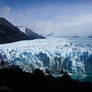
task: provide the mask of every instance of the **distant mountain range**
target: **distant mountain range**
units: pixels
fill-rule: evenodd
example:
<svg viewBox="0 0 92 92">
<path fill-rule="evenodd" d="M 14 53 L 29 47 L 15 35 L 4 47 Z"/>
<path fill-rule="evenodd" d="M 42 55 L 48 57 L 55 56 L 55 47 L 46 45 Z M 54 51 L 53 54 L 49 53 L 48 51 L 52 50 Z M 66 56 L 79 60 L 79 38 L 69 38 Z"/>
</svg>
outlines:
<svg viewBox="0 0 92 92">
<path fill-rule="evenodd" d="M 24 33 L 21 31 L 20 30 L 20 29 L 15 26 L 8 21 L 4 18 L 1 18 L 0 16 L 0 44 L 14 42 L 24 40 L 29 40 L 36 39 L 45 38 L 41 36 L 31 30 L 27 29 L 26 28 L 26 33 Z"/>
<path fill-rule="evenodd" d="M 88 37 L 88 38 L 92 38 L 92 35 L 91 35 L 89 36 Z"/>
</svg>

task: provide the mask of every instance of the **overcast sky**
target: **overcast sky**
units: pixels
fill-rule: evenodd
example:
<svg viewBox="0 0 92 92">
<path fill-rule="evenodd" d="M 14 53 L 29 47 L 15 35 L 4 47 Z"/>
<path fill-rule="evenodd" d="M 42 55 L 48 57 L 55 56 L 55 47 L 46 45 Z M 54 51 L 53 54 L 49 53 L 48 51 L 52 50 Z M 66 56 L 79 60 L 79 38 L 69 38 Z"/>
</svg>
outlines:
<svg viewBox="0 0 92 92">
<path fill-rule="evenodd" d="M 85 36 L 92 35 L 92 0 L 0 0 L 0 16 L 3 17 L 4 17 L 13 23 L 13 24 L 18 25 L 30 27 L 35 31 L 40 32 L 44 32 L 46 34 L 53 32 L 56 36 L 73 35 Z"/>
</svg>

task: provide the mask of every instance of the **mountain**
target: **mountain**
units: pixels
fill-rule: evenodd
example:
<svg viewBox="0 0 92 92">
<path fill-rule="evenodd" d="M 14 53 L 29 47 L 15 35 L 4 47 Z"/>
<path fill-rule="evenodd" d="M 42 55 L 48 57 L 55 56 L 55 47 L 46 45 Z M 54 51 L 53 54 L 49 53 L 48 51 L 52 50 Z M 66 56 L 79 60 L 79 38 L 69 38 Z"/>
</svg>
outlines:
<svg viewBox="0 0 92 92">
<path fill-rule="evenodd" d="M 5 19 L 6 18 L 0 18 L 0 44 L 4 43 L 8 43 L 22 40 L 28 40 L 29 38 L 22 32 L 16 27 Z"/>
<path fill-rule="evenodd" d="M 23 32 L 17 27 L 12 24 L 4 18 L 1 18 L 0 16 L 0 44 L 14 42 L 24 40 L 29 40 L 36 39 L 40 38 L 38 39 L 43 38 L 45 38 L 41 36 L 29 29 L 26 29 L 26 33 Z"/>
<path fill-rule="evenodd" d="M 89 36 L 88 37 L 88 38 L 92 38 L 92 35 L 91 35 Z"/>
<path fill-rule="evenodd" d="M 79 38 L 81 37 L 76 35 L 74 36 L 72 37 L 74 38 Z"/>
<path fill-rule="evenodd" d="M 41 39 L 46 38 L 42 36 L 37 33 L 33 32 L 31 29 L 25 28 L 25 33 L 29 38 L 30 39 Z"/>
<path fill-rule="evenodd" d="M 48 34 L 45 36 L 49 36 L 50 37 L 54 35 L 54 33 L 52 32 Z"/>
</svg>

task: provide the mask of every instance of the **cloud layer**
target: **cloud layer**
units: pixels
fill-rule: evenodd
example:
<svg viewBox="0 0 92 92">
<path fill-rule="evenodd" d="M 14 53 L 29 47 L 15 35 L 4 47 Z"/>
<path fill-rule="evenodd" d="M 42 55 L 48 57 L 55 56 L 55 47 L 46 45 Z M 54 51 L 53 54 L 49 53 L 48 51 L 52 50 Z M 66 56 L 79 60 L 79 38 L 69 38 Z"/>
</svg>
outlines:
<svg viewBox="0 0 92 92">
<path fill-rule="evenodd" d="M 36 30 L 42 32 L 43 30 L 45 34 L 48 34 L 53 32 L 55 36 L 74 36 L 72 35 L 85 36 L 92 35 L 92 14 L 84 14 L 86 15 L 76 16 L 73 18 L 72 16 L 68 18 L 70 18 L 68 21 L 67 17 L 62 17 L 63 16 L 59 17 L 61 16 L 58 17 L 60 18 L 56 17 L 55 20 L 40 21 L 35 21 L 33 24 L 34 29 L 36 27 L 35 31 Z M 65 20 L 63 19 L 65 18 Z"/>
<path fill-rule="evenodd" d="M 0 13 L 9 13 L 11 9 L 9 6 L 5 6 L 0 8 Z"/>
</svg>

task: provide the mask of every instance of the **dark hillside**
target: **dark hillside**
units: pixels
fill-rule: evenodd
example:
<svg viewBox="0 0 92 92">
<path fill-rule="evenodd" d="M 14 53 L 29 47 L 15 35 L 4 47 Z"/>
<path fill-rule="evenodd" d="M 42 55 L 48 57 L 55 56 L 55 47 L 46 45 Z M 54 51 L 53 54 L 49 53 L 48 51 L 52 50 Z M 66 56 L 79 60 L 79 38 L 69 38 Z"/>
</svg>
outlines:
<svg viewBox="0 0 92 92">
<path fill-rule="evenodd" d="M 16 27 L 9 22 L 4 18 L 0 18 L 0 43 L 3 44 L 1 43 L 6 43 L 18 41 L 23 40 L 28 40 L 28 37 L 23 33 Z"/>
</svg>

